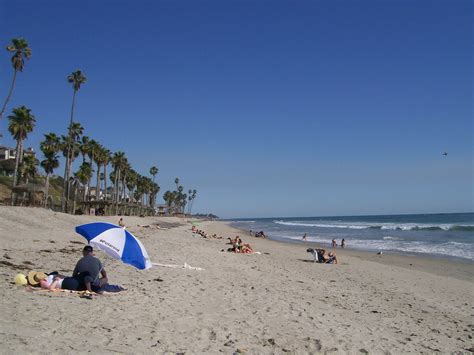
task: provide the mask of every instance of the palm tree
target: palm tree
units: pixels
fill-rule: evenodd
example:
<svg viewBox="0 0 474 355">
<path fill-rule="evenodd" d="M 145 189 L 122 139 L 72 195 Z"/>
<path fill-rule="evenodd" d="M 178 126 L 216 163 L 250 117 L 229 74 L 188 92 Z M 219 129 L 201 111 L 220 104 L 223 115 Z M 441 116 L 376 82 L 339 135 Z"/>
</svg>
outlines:
<svg viewBox="0 0 474 355">
<path fill-rule="evenodd" d="M 63 199 L 64 207 L 64 211 L 67 211 L 68 207 L 68 202 L 70 195 L 70 184 L 72 181 L 70 178 L 72 164 L 74 160 L 80 153 L 80 147 L 79 142 L 84 130 L 80 123 L 74 122 L 68 127 L 69 133 L 68 137 L 62 136 L 63 144 L 63 153 L 66 157 L 66 161 L 64 181 Z"/>
<path fill-rule="evenodd" d="M 188 214 L 190 214 L 191 208 L 192 195 L 192 191 L 190 188 L 188 191 Z"/>
<path fill-rule="evenodd" d="M 44 154 L 52 153 L 56 153 L 60 151 L 61 150 L 60 139 L 55 133 L 49 133 L 44 135 L 44 139 L 40 144 L 40 148 Z"/>
<path fill-rule="evenodd" d="M 20 174 L 21 176 L 24 180 L 26 186 L 29 182 L 29 180 L 37 175 L 37 167 L 39 163 L 38 159 L 36 159 L 36 157 L 32 155 L 26 155 L 24 158 L 20 168 Z M 25 200 L 26 194 L 24 191 L 21 206 Z"/>
<path fill-rule="evenodd" d="M 46 178 L 45 187 L 46 191 L 45 196 L 46 201 L 49 195 L 49 180 L 55 169 L 59 167 L 59 162 L 58 155 L 55 153 L 46 153 L 43 151 L 44 156 L 45 154 L 45 159 L 41 161 L 40 165 L 44 170 L 46 174 Z"/>
<path fill-rule="evenodd" d="M 159 170 L 158 169 L 156 166 L 152 166 L 154 167 L 151 167 L 149 173 L 150 171 L 150 173 L 153 177 L 153 182 L 155 182 L 155 177 Z"/>
<path fill-rule="evenodd" d="M 16 81 L 16 77 L 18 72 L 22 72 L 24 67 L 24 58 L 29 59 L 32 54 L 31 50 L 28 46 L 28 44 L 26 40 L 22 38 L 15 38 L 10 45 L 6 47 L 7 51 L 14 53 L 11 59 L 12 64 L 14 71 L 14 73 L 11 87 L 2 109 L 0 113 L 0 119 L 2 118 L 4 113 L 5 113 L 6 107 L 12 95 Z"/>
<path fill-rule="evenodd" d="M 102 153 L 103 153 L 101 157 L 103 158 L 102 162 L 103 166 L 104 186 L 104 190 L 105 196 L 104 194 L 104 199 L 107 200 L 107 167 L 110 162 L 112 157 L 111 155 L 111 151 L 105 148 L 104 148 Z"/>
<path fill-rule="evenodd" d="M 190 216 L 191 214 L 194 201 L 195 197 L 196 199 L 197 190 L 195 189 L 193 189 L 191 197 L 191 202 L 189 212 Z"/>
<path fill-rule="evenodd" d="M 124 152 L 118 151 L 112 156 L 111 162 L 114 169 L 114 191 L 115 201 L 118 205 L 119 199 L 119 184 L 121 180 L 121 175 L 122 171 L 127 163 L 127 160 Z"/>
<path fill-rule="evenodd" d="M 70 171 L 70 167 L 71 151 L 72 147 L 68 144 L 72 144 L 73 138 L 71 129 L 73 125 L 74 110 L 75 104 L 76 92 L 80 89 L 81 85 L 86 82 L 86 78 L 80 70 L 77 70 L 69 75 L 67 78 L 68 82 L 72 84 L 73 88 L 73 98 L 72 103 L 70 120 L 69 129 L 69 137 L 67 149 L 64 179 L 63 200 L 63 212 L 66 210 L 67 206 L 68 191 Z"/>
<path fill-rule="evenodd" d="M 100 177 L 101 167 L 103 159 L 103 152 L 104 148 L 98 143 L 96 143 L 92 148 L 93 159 L 96 164 L 97 168 L 96 173 L 96 201 L 100 200 L 99 199 L 100 193 Z"/>
<path fill-rule="evenodd" d="M 31 110 L 24 106 L 22 106 L 13 109 L 12 113 L 9 117 L 9 131 L 17 142 L 16 150 L 15 171 L 14 169 L 13 187 L 17 186 L 18 176 L 18 170 L 20 162 L 22 162 L 23 158 L 23 142 L 27 137 L 28 133 L 32 132 L 36 121 L 34 116 L 31 112 Z M 14 200 L 12 197 L 12 204 L 14 204 Z"/>
<path fill-rule="evenodd" d="M 94 155 L 95 149 L 94 147 L 98 145 L 98 142 L 93 139 L 91 139 L 87 144 L 87 151 L 86 153 L 89 159 L 89 163 L 91 167 L 93 172 L 94 172 L 93 167 L 94 159 Z M 90 188 L 92 177 L 91 175 L 87 185 L 88 196 L 88 200 L 90 200 Z"/>
<path fill-rule="evenodd" d="M 87 136 L 82 136 L 79 149 L 82 156 L 82 164 L 83 162 L 84 164 L 86 155 L 88 155 L 90 148 L 90 138 Z"/>
<path fill-rule="evenodd" d="M 73 96 L 71 112 L 70 125 L 71 125 L 73 121 L 75 102 L 76 94 L 79 89 L 80 89 L 81 85 L 85 83 L 86 82 L 86 78 L 81 71 L 82 70 L 76 70 L 76 71 L 70 74 L 67 78 L 68 82 L 72 84 L 73 88 Z"/>
<path fill-rule="evenodd" d="M 156 183 L 153 182 L 151 187 L 150 194 L 150 207 L 154 208 L 156 200 L 156 197 L 160 190 L 160 186 Z"/>
<path fill-rule="evenodd" d="M 91 178 L 93 174 L 93 170 L 89 162 L 83 162 L 79 168 L 79 169 L 74 175 L 83 186 L 84 191 L 83 194 L 83 201 L 86 201 L 88 189 L 87 190 L 87 185 Z"/>
<path fill-rule="evenodd" d="M 41 163 L 41 167 L 45 170 L 46 174 L 46 178 L 45 187 L 46 191 L 45 198 L 46 203 L 49 193 L 49 181 L 50 175 L 52 175 L 55 169 L 59 167 L 59 162 L 57 152 L 60 151 L 60 140 L 58 136 L 54 133 L 45 134 L 45 138 L 40 144 L 40 148 L 45 158 Z"/>
<path fill-rule="evenodd" d="M 21 175 L 25 182 L 25 184 L 28 184 L 29 180 L 37 175 L 37 167 L 39 163 L 38 159 L 35 156 L 31 155 L 26 155 L 22 163 L 20 171 Z"/>
</svg>

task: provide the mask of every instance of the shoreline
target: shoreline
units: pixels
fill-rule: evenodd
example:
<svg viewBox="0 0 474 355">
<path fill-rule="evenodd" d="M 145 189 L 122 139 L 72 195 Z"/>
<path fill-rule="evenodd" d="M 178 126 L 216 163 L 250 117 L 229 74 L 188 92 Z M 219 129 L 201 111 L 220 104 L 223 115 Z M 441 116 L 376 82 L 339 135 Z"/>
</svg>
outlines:
<svg viewBox="0 0 474 355">
<path fill-rule="evenodd" d="M 437 275 L 453 277 L 465 281 L 474 281 L 474 262 L 468 259 L 453 257 L 437 256 L 429 254 L 414 254 L 402 252 L 385 251 L 382 255 L 377 255 L 377 253 L 366 250 L 346 248 L 342 248 L 338 247 L 334 249 L 325 245 L 322 245 L 316 242 L 306 241 L 290 240 L 286 241 L 278 239 L 268 238 L 263 239 L 254 237 L 249 235 L 249 231 L 234 226 L 228 221 L 214 221 L 224 224 L 238 232 L 242 233 L 241 237 L 248 241 L 252 241 L 256 239 L 263 240 L 280 244 L 284 247 L 286 245 L 300 246 L 304 249 L 312 247 L 316 247 L 336 252 L 338 256 L 348 256 L 385 265 L 391 265 L 404 268 L 411 270 L 415 269 L 421 271 Z M 450 272 L 452 268 L 456 268 L 457 273 Z"/>
</svg>

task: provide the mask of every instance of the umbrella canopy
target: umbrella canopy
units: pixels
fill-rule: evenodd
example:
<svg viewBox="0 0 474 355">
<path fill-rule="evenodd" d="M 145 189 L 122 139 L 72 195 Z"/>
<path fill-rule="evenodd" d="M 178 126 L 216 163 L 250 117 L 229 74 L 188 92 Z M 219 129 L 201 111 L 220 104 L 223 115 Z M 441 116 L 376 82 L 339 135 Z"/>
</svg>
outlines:
<svg viewBox="0 0 474 355">
<path fill-rule="evenodd" d="M 151 268 L 152 264 L 144 247 L 138 239 L 126 230 L 116 225 L 103 222 L 95 222 L 78 226 L 75 228 L 76 232 L 84 237 L 88 240 L 89 244 L 105 252 L 109 255 L 126 263 L 134 266 L 139 269 L 146 269 Z"/>
</svg>

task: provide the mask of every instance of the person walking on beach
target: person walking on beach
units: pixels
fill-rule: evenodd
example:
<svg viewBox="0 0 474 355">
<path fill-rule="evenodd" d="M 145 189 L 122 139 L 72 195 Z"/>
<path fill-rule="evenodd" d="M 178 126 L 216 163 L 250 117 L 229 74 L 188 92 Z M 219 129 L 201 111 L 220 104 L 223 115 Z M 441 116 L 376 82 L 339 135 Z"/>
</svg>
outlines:
<svg viewBox="0 0 474 355">
<path fill-rule="evenodd" d="M 344 248 L 345 246 L 345 241 L 344 237 L 341 241 L 341 248 Z"/>
<path fill-rule="evenodd" d="M 93 256 L 93 249 L 91 245 L 86 245 L 83 249 L 83 256 L 77 263 L 74 269 L 72 277 L 79 281 L 80 285 L 79 289 L 84 289 L 90 292 L 99 291 L 102 286 L 106 285 L 108 281 L 107 274 L 101 263 L 99 259 Z M 99 279 L 99 275 L 101 276 Z"/>
<path fill-rule="evenodd" d="M 305 233 L 302 238 L 303 241 L 306 241 L 307 239 L 306 233 Z"/>
<path fill-rule="evenodd" d="M 335 239 L 332 239 L 332 248 L 336 248 L 337 247 L 337 243 Z"/>
</svg>

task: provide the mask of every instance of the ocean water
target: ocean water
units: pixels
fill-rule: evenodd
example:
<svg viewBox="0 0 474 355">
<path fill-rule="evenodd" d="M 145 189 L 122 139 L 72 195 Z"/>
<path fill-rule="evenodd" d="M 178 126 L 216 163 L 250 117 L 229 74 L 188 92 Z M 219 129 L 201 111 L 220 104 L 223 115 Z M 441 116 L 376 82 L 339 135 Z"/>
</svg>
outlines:
<svg viewBox="0 0 474 355">
<path fill-rule="evenodd" d="M 452 213 L 446 214 L 389 215 L 371 216 L 317 217 L 289 218 L 231 219 L 231 225 L 245 230 L 262 231 L 272 239 L 290 242 L 301 241 L 303 235 L 307 233 L 307 240 L 329 246 L 333 238 L 340 244 L 341 239 L 345 238 L 346 248 L 374 251 L 388 251 L 406 253 L 415 253 L 466 259 L 474 261 L 474 213 Z"/>
</svg>

